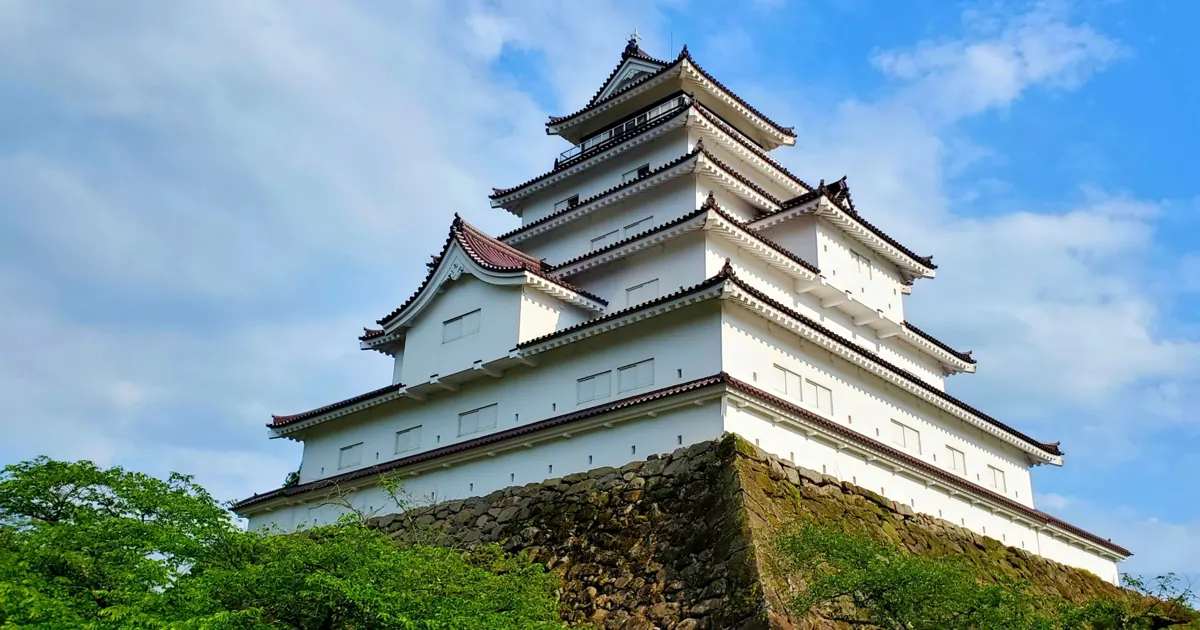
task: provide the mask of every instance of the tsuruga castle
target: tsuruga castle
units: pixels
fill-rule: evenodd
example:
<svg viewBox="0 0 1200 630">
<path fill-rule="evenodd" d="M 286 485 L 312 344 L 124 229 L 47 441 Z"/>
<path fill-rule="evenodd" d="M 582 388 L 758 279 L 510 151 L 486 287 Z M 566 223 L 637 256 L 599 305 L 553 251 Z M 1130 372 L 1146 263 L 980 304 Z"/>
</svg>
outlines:
<svg viewBox="0 0 1200 630">
<path fill-rule="evenodd" d="M 256 527 L 296 528 L 335 521 L 340 510 L 327 499 L 333 490 L 369 511 L 388 504 L 379 475 L 396 475 L 408 496 L 443 502 L 627 462 L 735 432 L 769 452 L 997 540 L 1116 582 L 1127 549 L 1036 509 L 1030 469 L 1065 463 L 1059 444 L 1037 439 L 945 392 L 945 378 L 976 371 L 976 360 L 905 318 L 905 301 L 919 281 L 932 281 L 937 269 L 931 257 L 914 252 L 868 220 L 869 209 L 855 206 L 848 180 L 802 180 L 770 156 L 774 150 L 795 144 L 794 130 L 775 122 L 703 69 L 686 50 L 667 61 L 644 54 L 634 36 L 595 95 L 576 112 L 548 119 L 546 131 L 570 143 L 542 175 L 492 192 L 490 206 L 518 217 L 521 227 L 494 237 L 456 216 L 416 290 L 360 337 L 360 347 L 395 359 L 390 383 L 352 398 L 296 414 L 273 416 L 269 436 L 300 441 L 304 447 L 298 483 L 247 498 L 234 507 Z"/>
</svg>

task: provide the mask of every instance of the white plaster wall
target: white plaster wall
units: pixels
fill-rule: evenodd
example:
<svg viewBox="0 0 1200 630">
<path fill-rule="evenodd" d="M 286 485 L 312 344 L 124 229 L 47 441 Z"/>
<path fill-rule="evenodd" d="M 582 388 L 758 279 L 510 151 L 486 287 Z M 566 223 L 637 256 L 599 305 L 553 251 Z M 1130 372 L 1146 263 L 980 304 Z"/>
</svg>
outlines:
<svg viewBox="0 0 1200 630">
<path fill-rule="evenodd" d="M 338 418 L 297 435 L 305 443 L 300 473 L 302 483 L 398 459 L 394 446 L 396 432 L 421 424 L 422 448 L 402 455 L 406 456 L 478 437 L 490 431 L 458 436 L 458 414 L 497 403 L 497 432 L 648 391 L 720 372 L 720 313 L 715 301 L 696 305 L 536 355 L 537 367 L 512 369 L 500 379 L 486 378 L 465 383 L 458 392 L 431 395 L 424 401 L 401 399 Z M 626 392 L 617 392 L 616 369 L 649 358 L 654 358 L 654 384 Z M 576 380 L 606 370 L 614 370 L 610 395 L 583 403 L 577 403 Z M 338 456 L 341 448 L 361 442 L 365 445 L 361 465 L 338 470 Z"/>
<path fill-rule="evenodd" d="M 881 340 L 872 328 L 854 325 L 851 316 L 835 308 L 821 308 L 819 299 L 810 293 L 796 294 L 794 279 L 769 266 L 759 258 L 718 236 L 710 236 L 706 261 L 708 273 L 713 274 L 723 265 L 726 258 L 730 259 L 738 276 L 769 296 L 898 366 L 913 373 L 923 380 L 939 389 L 944 390 L 944 376 L 940 362 L 896 337 Z"/>
<path fill-rule="evenodd" d="M 601 427 L 574 435 L 569 439 L 559 438 L 540 443 L 532 450 L 521 449 L 502 452 L 491 458 L 485 456 L 448 468 L 428 472 L 404 479 L 403 494 L 408 503 L 417 505 L 484 495 L 506 487 L 531 483 L 606 466 L 619 467 L 631 461 L 644 459 L 648 454 L 670 452 L 680 446 L 715 439 L 722 434 L 721 404 L 714 400 L 702 406 L 688 405 L 664 412 L 652 419 L 646 418 L 619 422 L 609 429 Z M 286 531 L 301 527 L 333 522 L 342 511 L 331 507 L 322 508 L 307 504 L 288 507 L 252 516 L 249 523 L 251 528 L 276 527 Z M 394 512 L 395 508 L 389 497 L 378 487 L 367 487 L 353 494 L 351 501 L 356 508 L 383 513 Z"/>
<path fill-rule="evenodd" d="M 1009 546 L 1021 548 L 1068 565 L 1086 569 L 1111 582 L 1117 581 L 1116 563 L 1084 550 L 1038 533 L 1025 525 L 972 505 L 939 489 L 927 487 L 923 481 L 881 466 L 882 462 L 869 463 L 857 455 L 838 450 L 832 445 L 815 437 L 811 439 L 789 422 L 775 422 L 751 409 L 727 405 L 725 409 L 725 430 L 737 433 L 767 451 L 800 465 L 877 492 L 895 501 L 908 504 L 913 509 L 945 520 L 998 540 Z"/>
<path fill-rule="evenodd" d="M 719 160 L 747 179 L 753 182 L 779 200 L 784 201 L 796 195 L 762 172 L 759 167 L 745 161 L 737 154 L 728 150 L 722 145 L 709 139 L 704 146 L 707 151 Z M 693 148 L 696 142 L 705 136 L 694 128 L 689 127 L 689 143 Z"/>
<path fill-rule="evenodd" d="M 652 226 L 658 226 L 695 211 L 700 207 L 694 200 L 695 175 L 687 174 L 614 204 L 607 206 L 552 230 L 517 244 L 518 248 L 551 264 L 561 263 L 592 251 L 592 239 L 620 230 L 620 239 L 625 237 L 624 227 L 652 216 Z M 640 226 L 634 233 L 639 233 L 646 230 Z"/>
<path fill-rule="evenodd" d="M 921 452 L 908 451 L 913 457 L 951 471 L 946 449 L 949 445 L 965 454 L 968 480 L 987 488 L 987 465 L 993 466 L 1005 472 L 1007 491 L 1000 493 L 1027 506 L 1033 506 L 1028 459 L 1015 448 L 949 415 L 847 362 L 735 305 L 725 306 L 723 317 L 723 369 L 734 376 L 805 407 L 807 403 L 774 391 L 774 366 L 779 366 L 831 389 L 833 411 L 830 420 L 891 446 L 891 421 L 896 420 L 920 432 Z"/>
<path fill-rule="evenodd" d="M 695 179 L 695 202 L 698 209 L 704 202 L 711 191 L 715 200 L 721 209 L 743 221 L 749 221 L 757 217 L 760 213 L 759 209 L 751 205 L 740 197 L 728 191 L 717 182 L 707 176 L 700 176 Z"/>
<path fill-rule="evenodd" d="M 469 274 L 463 274 L 459 279 L 443 284 L 442 293 L 433 299 L 406 334 L 405 360 L 402 367 L 402 383 L 411 384 L 427 382 L 432 374 L 445 375 L 471 368 L 475 360 L 489 361 L 506 355 L 517 343 L 521 306 L 522 286 L 497 286 L 481 281 Z M 476 333 L 443 343 L 443 325 L 445 321 L 467 313 L 481 308 L 480 330 Z"/>
<path fill-rule="evenodd" d="M 818 248 L 818 264 L 830 284 L 840 289 L 851 291 L 856 298 L 873 308 L 882 311 L 884 316 L 896 322 L 904 322 L 903 299 L 903 282 L 897 267 L 833 225 L 823 220 L 818 222 L 817 232 Z M 851 253 L 852 251 L 869 259 L 872 267 L 870 275 L 860 274 Z"/>
<path fill-rule="evenodd" d="M 400 349 L 394 353 L 394 360 L 392 380 L 392 384 L 398 384 L 402 383 L 404 358 L 404 350 Z"/>
<path fill-rule="evenodd" d="M 698 230 L 646 249 L 638 253 L 571 276 L 569 280 L 584 289 L 608 300 L 610 312 L 628 307 L 625 290 L 651 280 L 658 279 L 659 295 L 665 295 L 697 284 L 714 275 L 715 271 L 706 273 L 704 262 L 705 252 L 705 231 Z"/>
<path fill-rule="evenodd" d="M 762 230 L 762 234 L 769 239 L 777 243 L 789 251 L 814 265 L 819 265 L 817 230 L 817 218 L 810 216 L 799 216 Z"/>
<path fill-rule="evenodd" d="M 688 151 L 686 128 L 679 128 L 663 135 L 648 143 L 609 159 L 563 180 L 524 199 L 517 211 L 521 213 L 522 225 L 526 225 L 553 213 L 554 204 L 576 194 L 583 200 L 622 183 L 622 174 L 648 162 L 652 170 L 681 157 Z"/>
<path fill-rule="evenodd" d="M 591 317 L 591 313 L 532 288 L 525 286 L 522 293 L 519 324 L 518 343 L 549 334 L 585 321 Z"/>
</svg>

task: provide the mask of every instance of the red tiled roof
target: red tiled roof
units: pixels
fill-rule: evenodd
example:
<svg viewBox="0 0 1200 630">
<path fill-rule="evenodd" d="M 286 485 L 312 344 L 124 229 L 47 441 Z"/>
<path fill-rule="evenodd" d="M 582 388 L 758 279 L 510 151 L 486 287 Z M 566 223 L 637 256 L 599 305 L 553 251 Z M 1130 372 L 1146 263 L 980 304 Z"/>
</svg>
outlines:
<svg viewBox="0 0 1200 630">
<path fill-rule="evenodd" d="M 664 399 L 713 386 L 722 382 L 722 376 L 712 376 L 632 396 L 601 405 L 591 407 L 521 426 L 383 463 L 375 466 L 345 473 L 324 479 L 254 495 L 235 504 L 232 509 L 239 509 L 277 497 L 297 495 L 353 480 L 385 473 L 405 466 L 428 461 L 497 443 L 501 441 L 560 426 L 637 405 Z"/>
<path fill-rule="evenodd" d="M 662 172 L 675 167 L 699 155 L 699 150 L 694 149 L 680 157 L 654 169 L 645 175 L 614 186 L 589 197 L 581 200 L 574 206 L 560 210 L 496 237 L 501 240 L 505 240 L 566 214 L 573 212 L 580 208 L 625 188 L 633 186 L 647 178 L 653 177 Z"/>
<path fill-rule="evenodd" d="M 939 340 L 907 321 L 903 321 L 903 325 L 910 331 L 951 354 L 964 361 L 971 364 L 976 364 L 976 360 L 972 356 L 971 351 L 960 352 Z"/>
<path fill-rule="evenodd" d="M 937 269 L 937 265 L 933 263 L 932 256 L 921 256 L 906 247 L 861 216 L 857 211 L 850 196 L 848 185 L 844 178 L 831 185 L 826 185 L 823 179 L 816 189 L 783 202 L 779 210 L 765 215 L 756 220 L 761 220 L 783 211 L 808 203 L 820 197 L 824 196 L 838 207 L 855 221 L 884 241 L 888 243 L 914 261 L 930 269 Z"/>
<path fill-rule="evenodd" d="M 782 255 L 811 271 L 820 274 L 819 269 L 811 263 L 764 236 L 759 232 L 748 227 L 740 220 L 717 206 L 714 200 L 710 206 L 707 200 L 706 205 L 695 211 L 642 233 L 625 238 L 606 246 L 552 266 L 551 270 L 556 271 L 590 258 L 624 246 L 630 243 L 672 228 L 692 220 L 704 214 L 710 210 L 714 211 L 727 221 L 739 227 L 750 236 Z M 710 194 L 709 200 L 713 200 Z"/>
<path fill-rule="evenodd" d="M 987 498 L 1031 519 L 1058 527 L 1122 555 L 1133 555 L 1127 549 L 1039 510 L 1031 508 L 889 446 L 870 437 L 847 428 L 721 371 L 717 374 L 550 418 L 545 420 L 491 434 L 332 477 L 254 495 L 235 504 L 232 508 L 236 510 L 279 497 L 293 496 L 392 471 L 407 466 L 477 449 L 506 440 L 553 428 L 627 408 L 719 386 L 724 386 L 781 408 L 849 441 L 882 453 L 955 487 Z"/>
<path fill-rule="evenodd" d="M 595 103 L 608 85 L 614 80 L 618 72 L 628 59 L 635 58 L 662 66 L 667 65 L 672 62 L 657 59 L 648 55 L 637 46 L 636 42 L 630 40 L 622 53 L 620 61 L 589 100 L 588 103 L 589 106 Z"/>
<path fill-rule="evenodd" d="M 439 263 L 443 260 L 451 245 L 456 242 L 476 264 L 491 271 L 506 272 L 526 271 L 561 286 L 566 289 L 601 304 L 608 304 L 605 300 L 595 295 L 549 275 L 545 263 L 509 245 L 489 236 L 463 220 L 456 214 L 449 233 L 440 254 L 434 257 L 428 265 L 429 271 L 417 290 L 402 305 L 386 316 L 376 321 L 379 325 L 386 326 L 400 315 L 424 291 L 435 274 Z"/>
<path fill-rule="evenodd" d="M 303 420 L 319 416 L 326 413 L 384 396 L 390 393 L 397 392 L 403 385 L 392 384 L 337 402 L 304 412 L 290 415 L 272 415 L 272 422 L 266 425 L 270 428 L 276 428 L 288 425 Z"/>
<path fill-rule="evenodd" d="M 994 426 L 1034 446 L 1047 453 L 1057 456 L 1063 455 L 1058 443 L 1049 443 L 1041 442 L 988 415 L 959 399 L 931 385 L 916 375 L 882 358 L 852 341 L 827 328 L 821 324 L 797 312 L 742 281 L 731 273 L 729 280 L 743 290 L 792 318 L 836 341 L 853 352 L 877 364 L 902 377 L 928 392 L 967 411 Z"/>
<path fill-rule="evenodd" d="M 784 127 L 767 117 L 707 72 L 692 58 L 685 44 L 675 61 L 654 73 L 648 74 L 613 92 L 603 99 L 594 100 L 580 110 L 564 116 L 551 116 L 547 126 L 558 124 L 578 116 L 610 100 L 651 79 L 674 69 L 685 59 L 704 77 L 770 126 L 786 136 L 795 138 L 794 128 Z"/>
<path fill-rule="evenodd" d="M 652 170 L 645 175 L 619 184 L 580 201 L 574 206 L 560 210 L 501 235 L 498 239 L 505 240 L 529 230 L 537 226 L 574 211 L 620 190 L 634 185 L 663 171 L 668 170 L 702 154 L 719 168 L 776 205 L 783 203 L 753 182 L 744 177 L 705 150 L 702 142 L 697 142 L 693 150 L 674 160 Z"/>
<path fill-rule="evenodd" d="M 677 118 L 678 114 L 671 116 L 662 116 L 656 120 L 638 128 L 633 132 L 610 140 L 590 148 L 585 152 L 574 158 L 562 162 L 550 171 L 514 186 L 507 188 L 493 188 L 493 193 L 489 195 L 489 199 L 497 199 L 511 194 L 552 176 L 566 168 L 572 164 L 605 151 L 613 146 L 626 142 Z M 681 108 L 680 113 L 687 109 Z"/>
<path fill-rule="evenodd" d="M 770 164 L 777 170 L 807 189 L 813 189 L 810 185 L 792 173 L 760 147 L 751 141 L 747 140 L 745 136 L 722 120 L 715 114 L 699 103 L 693 103 L 698 112 L 705 118 L 759 157 Z"/>
<path fill-rule="evenodd" d="M 519 344 L 517 348 L 525 348 L 596 325 L 691 294 L 700 292 L 728 280 L 736 286 L 795 320 L 835 341 L 856 354 L 879 365 L 930 393 L 970 413 L 1003 431 L 1051 455 L 1063 456 L 1058 443 L 1041 442 L 990 416 L 959 399 L 931 385 L 913 373 L 892 363 L 802 314 L 779 302 L 738 278 L 728 262 L 719 273 L 701 283 L 644 303 L 609 313 L 603 316 Z"/>
<path fill-rule="evenodd" d="M 1132 555 L 1130 551 L 1105 539 L 1063 521 L 1042 511 L 1034 509 L 969 481 L 957 475 L 930 464 L 863 434 L 838 424 L 736 378 L 723 374 L 725 382 L 732 388 L 746 393 L 782 408 L 851 441 L 884 453 L 888 457 L 898 460 L 956 487 L 983 496 L 1031 519 L 1055 525 L 1108 549 L 1124 555 Z"/>
</svg>

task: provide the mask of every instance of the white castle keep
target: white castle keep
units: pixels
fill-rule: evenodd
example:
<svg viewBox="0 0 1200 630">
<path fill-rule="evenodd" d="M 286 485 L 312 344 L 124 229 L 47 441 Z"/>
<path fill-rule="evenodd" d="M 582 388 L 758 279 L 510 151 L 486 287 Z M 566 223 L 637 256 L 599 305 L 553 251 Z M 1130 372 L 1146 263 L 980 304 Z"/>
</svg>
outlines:
<svg viewBox="0 0 1200 630">
<path fill-rule="evenodd" d="M 1035 509 L 1030 467 L 1064 464 L 1058 444 L 1039 441 L 944 392 L 944 377 L 975 370 L 976 361 L 906 321 L 903 302 L 917 280 L 935 277 L 933 260 L 910 251 L 859 214 L 845 179 L 811 186 L 769 157 L 769 151 L 796 143 L 793 131 L 770 120 L 701 68 L 684 49 L 674 60 L 655 60 L 640 49 L 634 37 L 603 86 L 580 111 L 549 120 L 546 130 L 572 143 L 548 172 L 514 187 L 495 190 L 490 202 L 520 218 L 521 227 L 494 238 L 456 217 L 423 282 L 403 304 L 360 338 L 362 348 L 395 357 L 391 383 L 350 399 L 294 415 L 273 417 L 269 435 L 302 441 L 299 483 L 244 499 L 234 507 L 256 527 L 294 528 L 333 521 L 339 512 L 325 499 L 333 488 L 370 511 L 387 504 L 379 473 L 399 475 L 407 493 L 439 501 L 484 495 L 499 489 L 635 460 L 734 432 L 773 454 L 866 488 L 1000 541 L 1115 581 L 1128 550 Z"/>
</svg>

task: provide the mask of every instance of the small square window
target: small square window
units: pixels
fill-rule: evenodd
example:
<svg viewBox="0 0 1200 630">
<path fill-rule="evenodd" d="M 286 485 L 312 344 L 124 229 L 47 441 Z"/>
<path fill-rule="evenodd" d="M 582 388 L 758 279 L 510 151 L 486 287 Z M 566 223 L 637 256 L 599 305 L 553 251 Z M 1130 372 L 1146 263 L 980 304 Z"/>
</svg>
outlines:
<svg viewBox="0 0 1200 630">
<path fill-rule="evenodd" d="M 341 448 L 339 454 L 339 469 L 353 467 L 361 464 L 362 451 L 363 443 L 359 443 Z"/>
<path fill-rule="evenodd" d="M 495 428 L 497 416 L 497 405 L 494 404 L 484 407 L 463 413 L 459 415 L 459 435 L 462 436 L 471 434 L 490 429 Z"/>
<path fill-rule="evenodd" d="M 478 309 L 458 317 L 445 321 L 443 325 L 443 344 L 480 331 L 481 311 Z"/>
<path fill-rule="evenodd" d="M 647 163 L 622 174 L 622 183 L 626 183 L 645 176 L 649 174 L 650 168 L 648 163 Z"/>
<path fill-rule="evenodd" d="M 654 381 L 654 359 L 650 359 L 633 364 L 618 369 L 619 391 L 623 392 L 652 385 Z"/>
<path fill-rule="evenodd" d="M 892 422 L 892 441 L 897 445 L 909 451 L 917 454 L 921 453 L 920 435 L 917 430 L 894 420 Z"/>
<path fill-rule="evenodd" d="M 804 380 L 803 402 L 827 414 L 832 415 L 833 413 L 831 390 L 810 380 Z"/>
<path fill-rule="evenodd" d="M 397 432 L 395 439 L 395 453 L 398 454 L 414 451 L 419 449 L 421 444 L 421 439 L 422 425 L 413 427 Z"/>
<path fill-rule="evenodd" d="M 606 397 L 611 393 L 611 370 L 582 378 L 577 380 L 577 402 L 582 403 Z"/>
<path fill-rule="evenodd" d="M 579 203 L 579 196 L 577 194 L 557 202 L 554 206 L 554 211 L 558 211 L 563 210 L 577 206 Z"/>
<path fill-rule="evenodd" d="M 965 463 L 965 454 L 961 451 L 952 447 L 947 446 L 947 451 L 950 467 L 956 473 L 965 476 L 967 475 L 967 471 Z"/>
<path fill-rule="evenodd" d="M 989 467 L 991 487 L 1000 492 L 1005 492 L 1006 490 L 1005 472 L 992 466 Z"/>
</svg>

